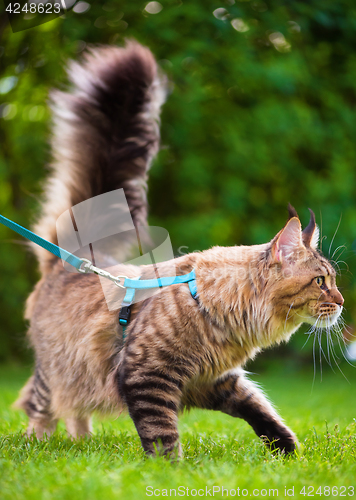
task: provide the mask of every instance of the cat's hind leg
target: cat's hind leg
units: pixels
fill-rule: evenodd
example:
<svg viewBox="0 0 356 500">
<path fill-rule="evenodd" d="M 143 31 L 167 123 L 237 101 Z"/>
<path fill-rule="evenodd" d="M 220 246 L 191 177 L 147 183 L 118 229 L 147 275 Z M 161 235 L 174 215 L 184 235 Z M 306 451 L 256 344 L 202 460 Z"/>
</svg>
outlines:
<svg viewBox="0 0 356 500">
<path fill-rule="evenodd" d="M 39 367 L 37 367 L 35 373 L 28 381 L 22 390 L 19 399 L 14 403 L 14 407 L 23 409 L 29 417 L 29 422 L 27 430 L 27 436 L 35 435 L 38 439 L 42 439 L 44 435 L 50 436 L 55 431 L 58 420 L 53 418 L 53 415 L 50 408 L 51 404 L 51 394 L 43 373 Z"/>
<path fill-rule="evenodd" d="M 65 420 L 66 426 L 67 431 L 70 437 L 75 438 L 84 437 L 82 436 L 90 435 L 92 431 L 92 425 L 90 417 L 70 417 Z"/>
<path fill-rule="evenodd" d="M 199 395 L 192 394 L 189 398 L 189 405 L 214 410 L 218 410 L 228 414 L 234 417 L 242 418 L 251 425 L 257 435 L 263 439 L 272 450 L 279 450 L 284 453 L 289 453 L 294 451 L 298 444 L 297 438 L 292 431 L 288 428 L 262 392 L 256 385 L 245 377 L 243 370 L 238 370 L 227 374 L 199 392 Z"/>
</svg>

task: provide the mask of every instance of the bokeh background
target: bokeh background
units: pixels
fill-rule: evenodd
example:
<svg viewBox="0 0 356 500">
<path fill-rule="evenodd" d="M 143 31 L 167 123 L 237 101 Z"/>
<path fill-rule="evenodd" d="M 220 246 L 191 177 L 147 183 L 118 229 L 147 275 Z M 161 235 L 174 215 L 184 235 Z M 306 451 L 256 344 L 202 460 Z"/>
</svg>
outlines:
<svg viewBox="0 0 356 500">
<path fill-rule="evenodd" d="M 89 44 L 122 44 L 125 38 L 134 38 L 151 48 L 169 79 L 171 92 L 162 112 L 162 149 L 152 168 L 149 186 L 150 223 L 169 230 L 176 255 L 215 245 L 255 244 L 269 241 L 286 222 L 288 201 L 295 206 L 305 226 L 309 220 L 308 206 L 314 210 L 322 230 L 324 254 L 339 262 L 341 274 L 337 281 L 345 297 L 345 317 L 351 329 L 356 320 L 355 252 L 356 248 L 356 119 L 356 3 L 344 0 L 271 1 L 163 0 L 159 2 L 106 0 L 101 2 L 72 1 L 73 9 L 64 16 L 34 28 L 13 33 L 2 3 L 0 24 L 0 213 L 27 227 L 31 226 L 38 213 L 42 182 L 46 175 L 50 154 L 48 145 L 51 118 L 46 104 L 50 88 L 66 86 L 65 68 L 68 58 L 78 59 Z M 21 238 L 0 226 L 0 361 L 29 362 L 31 355 L 25 340 L 26 325 L 23 319 L 24 302 L 39 276 L 36 261 Z M 260 357 L 262 363 L 313 364 L 313 338 L 303 347 L 307 338 L 301 330 L 289 344 Z"/>
</svg>

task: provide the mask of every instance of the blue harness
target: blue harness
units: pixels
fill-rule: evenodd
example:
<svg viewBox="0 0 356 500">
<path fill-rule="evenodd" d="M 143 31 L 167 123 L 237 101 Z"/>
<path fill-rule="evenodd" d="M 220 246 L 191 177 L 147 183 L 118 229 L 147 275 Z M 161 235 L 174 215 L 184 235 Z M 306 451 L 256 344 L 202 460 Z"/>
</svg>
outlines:
<svg viewBox="0 0 356 500">
<path fill-rule="evenodd" d="M 126 289 L 126 293 L 120 309 L 119 318 L 119 322 L 123 329 L 123 339 L 125 340 L 127 327 L 131 316 L 131 307 L 135 297 L 136 290 L 141 290 L 162 287 L 177 284 L 188 283 L 189 289 L 193 298 L 197 299 L 197 292 L 196 277 L 194 269 L 189 274 L 172 277 L 166 277 L 154 279 L 140 280 L 140 278 L 135 279 L 131 279 L 126 276 L 113 276 L 108 272 L 94 266 L 91 262 L 84 258 L 80 258 L 69 252 L 37 235 L 31 231 L 1 215 L 0 216 L 0 222 L 9 228 L 55 255 L 77 269 L 80 273 L 93 273 L 111 280 L 118 286 Z M 124 278 L 123 284 L 121 283 Z"/>
<path fill-rule="evenodd" d="M 141 290 L 167 286 L 175 284 L 188 283 L 189 289 L 193 298 L 197 299 L 197 290 L 195 270 L 193 269 L 189 274 L 173 277 L 166 277 L 155 279 L 151 279 L 140 281 L 140 278 L 134 279 L 126 278 L 124 282 L 124 286 L 126 289 L 126 294 L 122 303 L 119 315 L 119 322 L 123 329 L 123 339 L 126 339 L 126 331 L 131 315 L 131 306 L 135 297 L 135 293 L 137 289 Z"/>
</svg>

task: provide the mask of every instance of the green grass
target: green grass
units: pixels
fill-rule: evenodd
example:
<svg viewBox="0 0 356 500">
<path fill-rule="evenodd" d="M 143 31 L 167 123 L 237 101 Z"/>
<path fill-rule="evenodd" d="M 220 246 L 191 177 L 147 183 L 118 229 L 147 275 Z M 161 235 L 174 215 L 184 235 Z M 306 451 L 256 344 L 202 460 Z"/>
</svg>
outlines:
<svg viewBox="0 0 356 500">
<path fill-rule="evenodd" d="M 294 487 L 294 498 L 304 498 L 299 492 L 306 486 L 305 492 L 313 493 L 316 498 L 328 497 L 326 486 L 335 487 L 330 498 L 344 492 L 349 499 L 351 490 L 343 491 L 341 487 L 356 486 L 356 368 L 347 370 L 348 383 L 341 375 L 330 372 L 323 375 L 323 382 L 318 375 L 313 387 L 313 373 L 308 370 L 302 372 L 280 370 L 253 376 L 263 387 L 279 409 L 287 424 L 296 432 L 304 450 L 297 456 L 286 458 L 272 455 L 260 442 L 246 423 L 219 413 L 204 411 L 193 411 L 180 417 L 180 433 L 185 457 L 178 463 L 172 464 L 164 459 L 145 459 L 134 426 L 126 414 L 114 420 L 94 419 L 95 433 L 91 438 L 73 442 L 67 438 L 62 424 L 50 439 L 41 442 L 23 437 L 27 418 L 20 412 L 11 409 L 11 405 L 29 372 L 23 368 L 0 366 L 0 498 L 8 500 L 29 499 L 63 499 L 88 500 L 133 499 L 150 498 L 146 493 L 146 487 L 159 490 L 153 498 L 164 498 L 165 490 L 176 489 L 177 498 L 192 497 L 199 488 L 200 499 L 213 497 L 213 487 L 236 489 L 236 499 L 243 489 L 248 490 L 247 496 L 253 496 L 254 489 L 265 490 L 259 497 L 271 498 L 268 494 L 268 489 L 278 489 L 278 498 L 285 498 L 285 486 L 289 490 Z M 229 494 L 216 491 L 214 498 L 235 498 Z M 175 498 L 172 490 L 170 498 Z"/>
</svg>

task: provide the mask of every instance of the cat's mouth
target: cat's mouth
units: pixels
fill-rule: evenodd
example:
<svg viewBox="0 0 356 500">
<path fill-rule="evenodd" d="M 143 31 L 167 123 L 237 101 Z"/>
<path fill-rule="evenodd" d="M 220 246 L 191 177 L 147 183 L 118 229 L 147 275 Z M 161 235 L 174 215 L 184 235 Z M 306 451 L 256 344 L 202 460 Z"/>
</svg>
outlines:
<svg viewBox="0 0 356 500">
<path fill-rule="evenodd" d="M 317 313 L 309 318 L 306 322 L 318 328 L 325 328 L 330 327 L 336 324 L 338 320 L 342 313 L 343 307 L 337 304 L 333 303 L 322 303 L 319 307 Z"/>
</svg>

